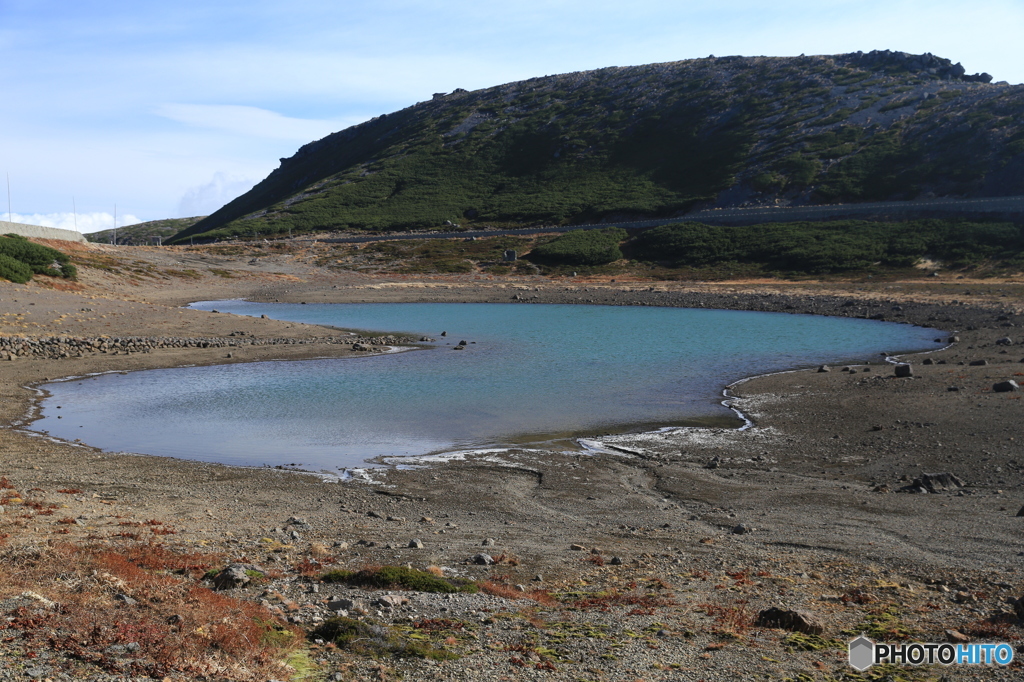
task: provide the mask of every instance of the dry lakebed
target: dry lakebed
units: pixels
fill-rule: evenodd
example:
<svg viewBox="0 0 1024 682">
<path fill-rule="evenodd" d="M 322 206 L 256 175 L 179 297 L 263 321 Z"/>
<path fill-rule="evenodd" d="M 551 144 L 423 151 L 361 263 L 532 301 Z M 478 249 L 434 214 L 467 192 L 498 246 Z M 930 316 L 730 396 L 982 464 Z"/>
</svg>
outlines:
<svg viewBox="0 0 1024 682">
<path fill-rule="evenodd" d="M 83 266 L 78 284 L 0 284 L 0 612 L 0 680 L 285 680 L 785 680 L 1021 679 L 1021 666 L 883 666 L 859 674 L 847 662 L 847 643 L 863 631 L 877 641 L 1021 643 L 1018 599 L 1024 596 L 1024 449 L 1022 392 L 993 387 L 1024 376 L 1024 285 L 1018 280 L 955 280 L 953 276 L 892 282 L 652 282 L 578 278 L 369 275 L 318 268 L 310 259 L 253 260 L 208 254 L 200 248 L 74 246 L 84 253 L 148 266 L 148 277 Z M 39 385 L 61 377 L 179 366 L 366 355 L 403 341 L 290 322 L 187 309 L 188 302 L 231 298 L 287 302 L 505 302 L 702 307 L 881 318 L 945 330 L 936 350 L 897 358 L 913 369 L 899 377 L 891 357 L 853 366 L 811 367 L 741 381 L 728 388 L 728 398 L 750 421 L 749 428 L 686 428 L 588 438 L 576 448 L 511 448 L 400 466 L 373 466 L 344 479 L 279 468 L 245 468 L 97 449 L 32 432 Z M 186 263 L 196 276 L 159 276 Z"/>
</svg>

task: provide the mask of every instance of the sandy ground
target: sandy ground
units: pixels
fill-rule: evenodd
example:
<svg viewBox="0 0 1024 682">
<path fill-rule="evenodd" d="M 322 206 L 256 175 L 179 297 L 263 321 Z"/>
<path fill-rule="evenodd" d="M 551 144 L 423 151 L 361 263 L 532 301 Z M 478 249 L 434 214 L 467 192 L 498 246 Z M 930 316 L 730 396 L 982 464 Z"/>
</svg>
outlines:
<svg viewBox="0 0 1024 682">
<path fill-rule="evenodd" d="M 992 385 L 1024 373 L 1024 285 L 1019 280 L 979 281 L 933 278 L 889 283 L 747 282 L 704 284 L 519 278 L 374 276 L 315 267 L 316 252 L 254 259 L 179 248 L 81 246 L 81 283 L 0 284 L 0 336 L 227 336 L 239 330 L 258 337 L 323 337 L 322 327 L 181 309 L 188 301 L 232 298 L 300 302 L 399 301 L 469 301 L 696 306 L 877 317 L 934 326 L 959 340 L 913 358 L 914 377 L 898 379 L 884 357 L 846 371 L 808 369 L 745 381 L 729 389 L 735 406 L 753 421 L 746 430 L 694 429 L 615 436 L 590 443 L 596 450 L 558 453 L 523 449 L 433 463 L 430 467 L 373 470 L 366 481 L 337 482 L 290 472 L 244 469 L 125 453 L 105 453 L 81 444 L 58 442 L 19 428 L 33 412 L 34 384 L 63 376 L 197 364 L 344 355 L 348 347 L 321 345 L 246 348 L 226 359 L 224 349 L 168 349 L 136 354 L 0 361 L 0 473 L 24 489 L 84 491 L 63 501 L 69 515 L 87 518 L 69 537 L 111 536 L 117 518 L 174 520 L 173 547 L 215 547 L 235 557 L 284 567 L 319 546 L 331 546 L 340 565 L 393 564 L 436 565 L 473 578 L 500 575 L 503 580 L 562 593 L 657 579 L 671 589 L 675 605 L 571 614 L 605 626 L 623 646 L 614 655 L 586 650 L 585 637 L 562 653 L 553 670 L 515 664 L 518 649 L 482 646 L 458 661 L 343 666 L 339 655 L 323 655 L 323 674 L 386 679 L 666 679 L 839 678 L 851 674 L 844 649 L 795 651 L 784 643 L 787 632 L 744 624 L 738 637 L 723 636 L 722 609 L 741 609 L 747 617 L 768 606 L 807 610 L 825 623 L 825 635 L 846 643 L 850 631 L 893 604 L 918 641 L 945 641 L 949 628 L 1012 639 L 1021 635 L 1016 626 L 986 630 L 977 624 L 1014 621 L 1012 601 L 1023 594 L 1024 519 L 1015 516 L 1024 502 L 1023 393 L 993 393 Z M 1019 679 L 1020 665 L 1009 668 L 908 669 L 908 678 Z M 54 526 L 44 518 L 18 520 L 6 512 L 0 521 L 11 542 L 45 541 Z M 936 494 L 896 494 L 920 474 L 939 472 L 955 473 L 965 486 Z M 517 564 L 490 567 L 467 564 L 487 537 L 496 541 L 489 553 L 515 555 Z M 510 641 L 512 624 L 486 617 L 480 625 L 498 641 Z M 300 539 L 286 535 L 291 516 L 306 520 Z M 874 595 L 864 603 L 839 598 L 853 589 Z M 445 613 L 479 616 L 479 603 Z M 420 613 L 441 608 L 420 594 Z M 564 608 L 543 613 L 545 618 L 570 618 Z M 266 551 L 266 537 L 280 539 L 274 551 Z M 412 538 L 422 539 L 424 548 L 406 547 Z"/>
</svg>

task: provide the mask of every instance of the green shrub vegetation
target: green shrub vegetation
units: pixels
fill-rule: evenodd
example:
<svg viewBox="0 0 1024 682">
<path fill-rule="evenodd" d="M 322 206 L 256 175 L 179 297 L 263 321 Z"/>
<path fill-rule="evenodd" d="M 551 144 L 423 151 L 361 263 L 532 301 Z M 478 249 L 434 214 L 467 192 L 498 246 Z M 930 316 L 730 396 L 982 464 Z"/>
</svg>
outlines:
<svg viewBox="0 0 1024 682">
<path fill-rule="evenodd" d="M 908 268 L 926 257 L 941 261 L 950 267 L 966 267 L 993 259 L 1024 266 L 1024 226 L 1012 223 L 927 220 L 900 222 L 845 221 L 773 223 L 744 226 L 713 226 L 697 223 L 686 223 L 657 227 L 643 232 L 625 246 L 627 256 L 638 260 L 667 264 L 673 267 L 707 267 L 724 263 L 755 264 L 770 272 L 800 274 L 826 274 L 865 269 L 877 265 Z"/>
<path fill-rule="evenodd" d="M 8 280 L 15 283 L 26 283 L 31 279 L 32 273 L 32 269 L 25 263 L 10 256 L 0 253 L 0 278 Z"/>
<path fill-rule="evenodd" d="M 425 592 L 445 593 L 476 592 L 478 588 L 475 583 L 469 580 L 439 577 L 427 572 L 398 566 L 384 566 L 377 568 L 370 568 L 357 571 L 335 570 L 322 574 L 319 580 L 329 583 L 339 583 L 379 589 L 404 589 Z"/>
<path fill-rule="evenodd" d="M 626 230 L 614 227 L 598 230 L 574 230 L 536 247 L 529 255 L 529 259 L 536 262 L 553 265 L 601 265 L 622 259 L 623 255 L 618 245 L 628 237 Z"/>
<path fill-rule="evenodd" d="M 13 282 L 22 283 L 29 281 L 32 274 L 41 274 L 74 279 L 78 276 L 74 265 L 70 263 L 70 257 L 62 252 L 52 248 L 32 242 L 22 236 L 14 234 L 6 234 L 0 238 L 0 276 Z"/>
<path fill-rule="evenodd" d="M 311 637 L 334 643 L 339 647 L 358 654 L 378 658 L 396 657 L 401 658 L 423 658 L 438 661 L 459 659 L 458 655 L 450 651 L 432 646 L 429 642 L 413 639 L 404 635 L 395 628 L 345 617 L 335 617 L 324 622 L 311 633 Z"/>
</svg>

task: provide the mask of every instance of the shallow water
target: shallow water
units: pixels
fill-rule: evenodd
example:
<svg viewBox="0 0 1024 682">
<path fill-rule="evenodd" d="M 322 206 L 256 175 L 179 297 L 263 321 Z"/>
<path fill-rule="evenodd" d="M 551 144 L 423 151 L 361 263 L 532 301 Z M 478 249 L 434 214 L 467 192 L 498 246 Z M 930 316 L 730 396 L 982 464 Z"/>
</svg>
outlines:
<svg viewBox="0 0 1024 682">
<path fill-rule="evenodd" d="M 632 428 L 685 424 L 694 419 L 725 418 L 733 414 L 720 404 L 722 386 L 745 376 L 815 364 L 877 360 L 880 353 L 936 348 L 936 330 L 884 322 L 774 313 L 646 307 L 500 304 L 260 304 L 237 301 L 195 303 L 196 308 L 343 327 L 423 334 L 438 339 L 433 348 L 373 357 L 237 364 L 112 374 L 46 385 L 52 396 L 43 402 L 43 417 L 31 428 L 103 448 L 243 465 L 290 465 L 329 470 L 360 465 L 366 458 L 496 446 L 575 435 L 593 435 Z M 471 342 L 463 352 L 451 350 L 460 339 Z"/>
</svg>

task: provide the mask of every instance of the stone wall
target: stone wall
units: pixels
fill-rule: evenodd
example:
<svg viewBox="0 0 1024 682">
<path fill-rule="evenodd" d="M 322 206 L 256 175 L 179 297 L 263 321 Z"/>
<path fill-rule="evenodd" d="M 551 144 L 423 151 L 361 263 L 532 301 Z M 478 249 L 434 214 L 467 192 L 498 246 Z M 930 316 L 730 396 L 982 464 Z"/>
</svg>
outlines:
<svg viewBox="0 0 1024 682">
<path fill-rule="evenodd" d="M 9 222 L 5 221 L 0 221 L 0 235 L 11 233 L 18 234 L 26 237 L 35 238 L 51 239 L 86 243 L 87 241 L 83 234 L 76 231 L 40 226 Z"/>
</svg>

